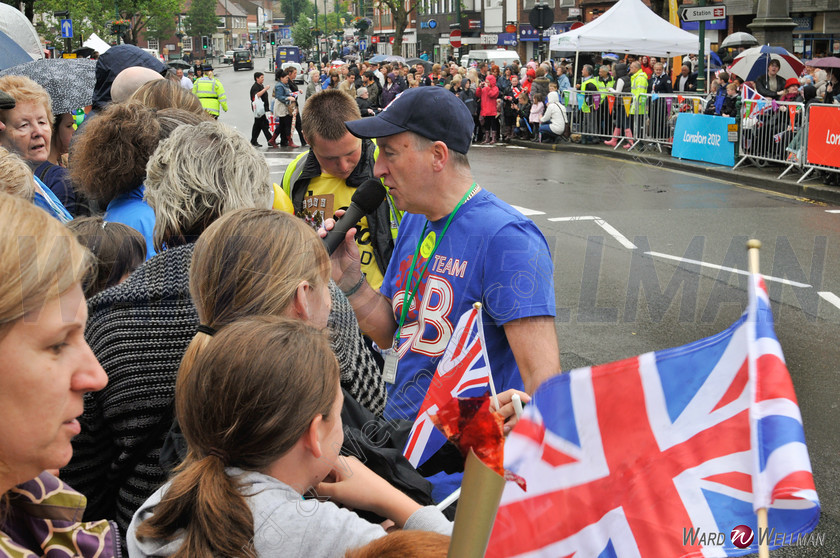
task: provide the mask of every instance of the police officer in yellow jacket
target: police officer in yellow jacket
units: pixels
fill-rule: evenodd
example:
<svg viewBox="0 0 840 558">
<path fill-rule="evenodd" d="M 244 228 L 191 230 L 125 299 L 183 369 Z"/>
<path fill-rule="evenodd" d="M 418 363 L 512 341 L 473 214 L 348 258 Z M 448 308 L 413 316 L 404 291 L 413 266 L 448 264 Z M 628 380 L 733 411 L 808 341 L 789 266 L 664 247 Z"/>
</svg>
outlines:
<svg viewBox="0 0 840 558">
<path fill-rule="evenodd" d="M 213 76 L 213 67 L 208 64 L 203 66 L 204 75 L 196 80 L 193 85 L 193 92 L 199 99 L 204 109 L 215 118 L 218 119 L 220 112 L 220 106 L 226 113 L 228 110 L 225 91 L 221 82 Z"/>
</svg>

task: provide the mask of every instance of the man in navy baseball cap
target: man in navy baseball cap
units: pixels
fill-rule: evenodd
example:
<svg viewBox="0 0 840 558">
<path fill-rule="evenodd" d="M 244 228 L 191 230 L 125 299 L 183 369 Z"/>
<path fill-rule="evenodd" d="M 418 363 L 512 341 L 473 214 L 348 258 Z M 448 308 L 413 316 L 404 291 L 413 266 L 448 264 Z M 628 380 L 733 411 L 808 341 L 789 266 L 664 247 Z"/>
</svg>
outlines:
<svg viewBox="0 0 840 558">
<path fill-rule="evenodd" d="M 374 138 L 378 147 L 373 174 L 386 185 L 394 207 L 404 211 L 393 251 L 380 288 L 377 292 L 364 281 L 353 227 L 346 233 L 343 244 L 331 254 L 334 279 L 354 308 L 361 327 L 385 351 L 383 373 L 389 397 L 383 416 L 387 419 L 413 419 L 417 415 L 438 364 L 459 321 L 479 300 L 489 362 L 493 363 L 493 378 L 499 390 L 499 404 L 506 409 L 515 389 L 531 392 L 547 378 L 560 373 L 559 352 L 553 318 L 555 311 L 552 259 L 546 240 L 533 222 L 475 182 L 467 156 L 473 131 L 473 118 L 459 97 L 440 87 L 419 87 L 404 91 L 378 116 L 344 122 L 348 131 L 359 138 Z M 443 498 L 456 488 L 460 478 L 442 473 L 431 478 L 434 498 Z M 322 236 L 335 225 L 328 219 Z M 521 288 L 525 277 L 528 289 Z"/>
<path fill-rule="evenodd" d="M 474 124 L 471 114 L 461 99 L 447 90 L 439 87 L 421 87 L 409 89 L 399 94 L 387 108 L 374 118 L 365 118 L 344 123 L 353 135 L 362 138 L 378 138 L 390 136 L 403 132 L 410 131 L 432 141 L 442 141 L 450 149 L 466 155 L 470 147 Z"/>
</svg>

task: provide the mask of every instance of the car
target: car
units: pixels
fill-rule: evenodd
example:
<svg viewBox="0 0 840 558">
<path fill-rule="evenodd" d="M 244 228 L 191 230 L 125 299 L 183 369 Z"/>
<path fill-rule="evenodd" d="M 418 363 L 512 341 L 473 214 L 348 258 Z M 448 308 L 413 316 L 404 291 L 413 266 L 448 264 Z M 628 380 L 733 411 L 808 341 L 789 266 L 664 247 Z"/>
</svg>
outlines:
<svg viewBox="0 0 840 558">
<path fill-rule="evenodd" d="M 299 85 L 303 85 L 306 75 L 303 68 L 300 63 L 292 62 L 283 62 L 281 68 L 285 70 L 291 67 L 296 68 L 297 72 L 295 79 L 295 83 Z"/>
<path fill-rule="evenodd" d="M 141 50 L 142 50 L 153 56 L 159 60 L 165 62 L 165 58 L 161 55 L 157 49 L 145 48 L 141 48 Z"/>
<path fill-rule="evenodd" d="M 253 70 L 254 68 L 253 62 L 250 51 L 245 49 L 238 49 L 233 51 L 233 67 L 234 71 L 238 71 L 240 69 L 249 69 Z"/>
<path fill-rule="evenodd" d="M 228 50 L 227 52 L 226 50 L 223 58 L 222 61 L 223 64 L 233 64 L 234 60 L 234 51 L 232 50 Z"/>
</svg>

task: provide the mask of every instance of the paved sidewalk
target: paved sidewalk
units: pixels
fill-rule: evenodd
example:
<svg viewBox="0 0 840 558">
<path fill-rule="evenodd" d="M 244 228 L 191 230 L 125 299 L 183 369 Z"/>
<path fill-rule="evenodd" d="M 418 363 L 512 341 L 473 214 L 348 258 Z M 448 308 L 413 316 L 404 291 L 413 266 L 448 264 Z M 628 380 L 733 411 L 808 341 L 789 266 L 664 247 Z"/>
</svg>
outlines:
<svg viewBox="0 0 840 558">
<path fill-rule="evenodd" d="M 658 166 L 694 173 L 712 178 L 774 191 L 806 199 L 840 206 L 840 187 L 825 186 L 820 179 L 808 179 L 797 185 L 796 181 L 803 175 L 794 169 L 781 179 L 777 178 L 785 168 L 772 165 L 762 168 L 744 164 L 737 169 L 703 162 L 683 160 L 672 157 L 666 148 L 661 153 L 652 146 L 643 151 L 636 148 L 629 151 L 620 147 L 616 149 L 600 144 L 582 144 L 571 142 L 564 142 L 559 144 L 539 143 L 523 140 L 511 140 L 510 145 L 543 150 L 595 154 L 623 159 L 647 161 Z"/>
</svg>

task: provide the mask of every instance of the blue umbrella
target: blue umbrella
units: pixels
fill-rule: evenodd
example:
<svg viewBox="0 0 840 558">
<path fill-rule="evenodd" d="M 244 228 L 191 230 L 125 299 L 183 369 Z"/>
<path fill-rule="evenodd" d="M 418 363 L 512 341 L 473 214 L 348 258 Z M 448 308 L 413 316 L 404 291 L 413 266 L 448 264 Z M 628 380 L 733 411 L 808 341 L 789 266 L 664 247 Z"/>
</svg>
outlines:
<svg viewBox="0 0 840 558">
<path fill-rule="evenodd" d="M 19 45 L 6 34 L 0 30 L 0 70 L 5 69 L 20 64 L 30 62 L 34 59 Z"/>
<path fill-rule="evenodd" d="M 376 54 L 368 60 L 369 62 L 374 63 L 381 63 L 385 61 L 387 57 L 387 55 L 381 54 Z"/>
</svg>

